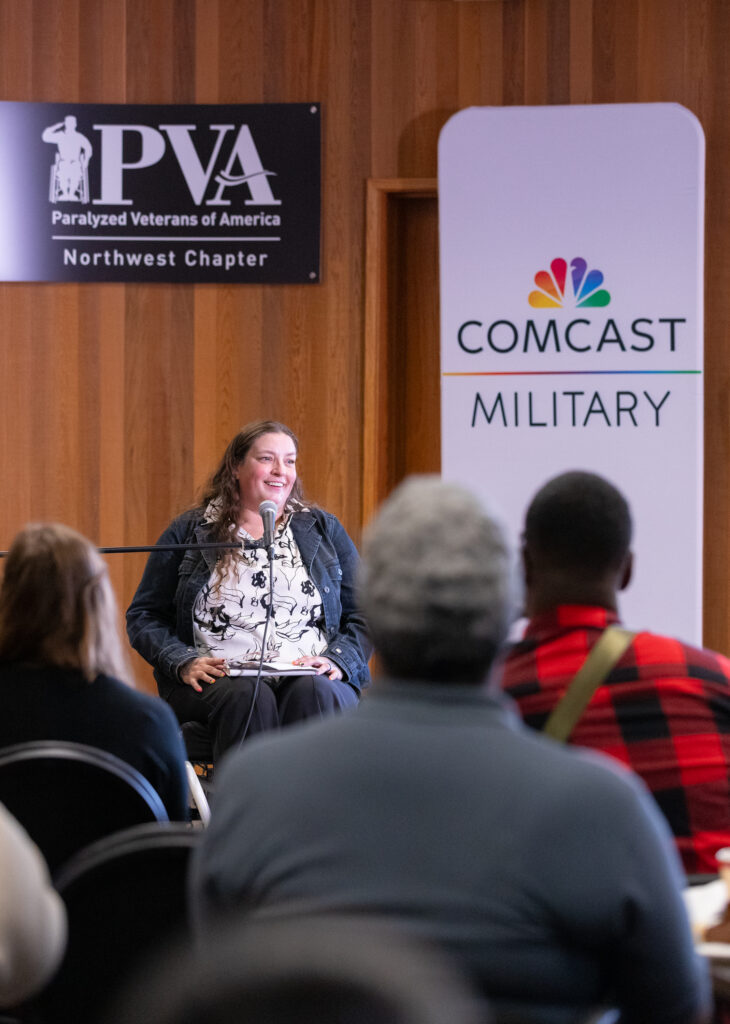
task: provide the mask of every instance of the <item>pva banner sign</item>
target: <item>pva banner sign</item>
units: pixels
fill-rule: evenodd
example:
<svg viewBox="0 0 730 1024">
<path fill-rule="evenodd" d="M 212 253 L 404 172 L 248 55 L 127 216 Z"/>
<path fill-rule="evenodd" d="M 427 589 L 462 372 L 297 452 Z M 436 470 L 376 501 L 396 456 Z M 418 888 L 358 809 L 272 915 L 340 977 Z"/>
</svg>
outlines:
<svg viewBox="0 0 730 1024">
<path fill-rule="evenodd" d="M 320 276 L 320 106 L 316 103 L 239 105 L 115 105 L 0 102 L 0 280 L 13 281 L 317 282 Z"/>
<path fill-rule="evenodd" d="M 531 495 L 551 476 L 575 468 L 606 475 L 627 496 L 635 519 L 635 578 L 621 599 L 622 618 L 634 629 L 649 628 L 699 643 L 702 635 L 703 410 L 703 289 L 704 136 L 695 116 L 675 103 L 521 108 L 470 108 L 455 115 L 443 129 L 438 150 L 441 266 L 442 471 L 447 478 L 471 485 L 500 511 L 516 542 Z"/>
</svg>

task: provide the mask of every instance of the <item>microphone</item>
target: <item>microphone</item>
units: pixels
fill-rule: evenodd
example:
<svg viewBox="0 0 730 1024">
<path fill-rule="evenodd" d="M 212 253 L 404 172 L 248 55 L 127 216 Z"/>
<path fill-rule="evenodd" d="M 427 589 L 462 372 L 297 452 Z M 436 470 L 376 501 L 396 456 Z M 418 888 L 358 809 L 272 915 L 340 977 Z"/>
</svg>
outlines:
<svg viewBox="0 0 730 1024">
<path fill-rule="evenodd" d="M 267 550 L 271 558 L 274 541 L 274 534 L 277 511 L 277 507 L 274 501 L 270 500 L 265 500 L 260 503 L 258 511 L 263 521 L 264 528 L 263 541 L 263 545 Z"/>
</svg>

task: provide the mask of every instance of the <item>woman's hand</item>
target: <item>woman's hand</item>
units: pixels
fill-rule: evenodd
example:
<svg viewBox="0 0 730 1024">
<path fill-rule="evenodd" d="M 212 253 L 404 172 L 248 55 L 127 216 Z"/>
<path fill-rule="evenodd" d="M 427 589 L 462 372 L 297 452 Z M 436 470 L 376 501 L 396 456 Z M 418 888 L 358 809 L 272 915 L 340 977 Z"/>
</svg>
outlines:
<svg viewBox="0 0 730 1024">
<path fill-rule="evenodd" d="M 330 680 L 342 680 L 343 676 L 342 670 L 325 656 L 321 655 L 315 656 L 304 656 L 294 660 L 293 664 L 298 665 L 314 667 L 317 675 L 326 674 Z"/>
<path fill-rule="evenodd" d="M 226 664 L 224 658 L 206 656 L 193 659 L 182 666 L 179 670 L 179 674 L 181 681 L 192 688 L 197 692 L 202 692 L 201 682 L 212 684 L 216 678 L 226 675 Z"/>
</svg>

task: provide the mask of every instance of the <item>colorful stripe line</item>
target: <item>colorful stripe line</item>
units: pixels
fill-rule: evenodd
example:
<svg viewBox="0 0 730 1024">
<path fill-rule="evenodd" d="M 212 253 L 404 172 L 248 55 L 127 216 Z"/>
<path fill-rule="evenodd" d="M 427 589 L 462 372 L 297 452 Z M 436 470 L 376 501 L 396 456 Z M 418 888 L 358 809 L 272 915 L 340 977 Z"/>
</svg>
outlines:
<svg viewBox="0 0 730 1024">
<path fill-rule="evenodd" d="M 550 376 L 561 375 L 670 375 L 682 374 L 688 375 L 701 375 L 703 370 L 620 370 L 564 371 L 444 371 L 441 375 L 450 377 L 457 376 L 537 376 L 546 375 Z"/>
</svg>

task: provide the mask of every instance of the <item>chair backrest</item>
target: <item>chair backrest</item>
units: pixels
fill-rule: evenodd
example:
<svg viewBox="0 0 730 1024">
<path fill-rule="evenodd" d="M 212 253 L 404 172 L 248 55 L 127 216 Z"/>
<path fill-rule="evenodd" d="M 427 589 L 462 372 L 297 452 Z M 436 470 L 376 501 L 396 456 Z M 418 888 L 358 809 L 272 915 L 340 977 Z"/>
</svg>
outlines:
<svg viewBox="0 0 730 1024">
<path fill-rule="evenodd" d="M 51 741 L 39 741 L 11 746 L 0 750 L 0 800 L 20 822 L 41 850 L 52 873 L 80 849 L 97 839 L 135 824 L 166 821 L 168 816 L 161 799 L 152 785 L 134 768 L 110 753 L 81 744 Z"/>
<path fill-rule="evenodd" d="M 77 1024 L 97 1020 L 107 1003 L 122 989 L 128 976 L 169 938 L 188 935 L 186 889 L 189 857 L 201 833 L 185 823 L 168 822 L 140 825 L 101 839 L 80 851 L 59 872 L 54 882 L 67 907 L 69 929 L 67 951 L 58 973 L 39 998 L 35 1014 L 43 1021 L 73 1020 Z"/>
</svg>

